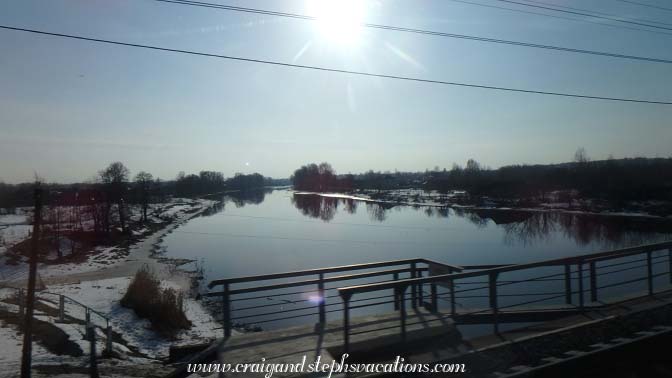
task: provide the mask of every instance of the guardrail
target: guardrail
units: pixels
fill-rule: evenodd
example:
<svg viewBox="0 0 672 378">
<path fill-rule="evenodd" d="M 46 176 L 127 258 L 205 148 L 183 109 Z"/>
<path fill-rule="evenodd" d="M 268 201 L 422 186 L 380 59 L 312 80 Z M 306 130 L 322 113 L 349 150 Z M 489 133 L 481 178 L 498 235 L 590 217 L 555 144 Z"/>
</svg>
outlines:
<svg viewBox="0 0 672 378">
<path fill-rule="evenodd" d="M 601 290 L 643 281 L 647 283 L 646 288 L 649 295 L 654 294 L 654 279 L 667 274 L 672 285 L 672 241 L 615 250 L 522 264 L 495 266 L 473 266 L 469 268 L 485 268 L 477 271 L 440 274 L 432 274 L 427 277 L 416 277 L 400 280 L 343 287 L 336 289 L 343 302 L 343 318 L 344 346 L 347 352 L 350 333 L 350 310 L 354 308 L 351 304 L 355 295 L 391 290 L 399 305 L 401 338 L 405 339 L 407 323 L 406 304 L 408 298 L 405 293 L 411 288 L 410 303 L 413 308 L 423 304 L 423 286 L 429 285 L 430 309 L 437 312 L 439 308 L 439 299 L 445 299 L 450 305 L 450 315 L 429 321 L 438 321 L 449 318 L 459 321 L 467 317 L 488 314 L 484 319 L 492 322 L 495 334 L 499 332 L 500 312 L 508 309 L 564 298 L 564 304 L 576 307 L 581 311 L 586 310 L 586 299 L 583 293 L 590 292 L 590 302 L 598 302 L 598 295 Z M 542 282 L 548 287 L 553 282 L 562 284 L 561 288 L 557 291 L 501 293 L 500 288 L 522 283 L 528 287 Z M 487 300 L 484 309 L 462 313 L 457 310 L 457 299 L 480 299 Z M 600 287 L 598 282 L 610 275 L 634 270 L 636 268 L 645 268 L 645 275 L 641 277 L 608 281 Z M 545 272 L 538 276 L 523 276 L 507 280 L 500 280 L 500 276 L 504 274 L 520 275 L 524 272 L 557 269 L 561 268 L 561 272 Z M 502 305 L 501 300 L 522 297 L 533 297 L 536 299 Z M 667 271 L 654 273 L 654 266 L 666 263 Z M 438 293 L 438 286 L 446 288 L 447 292 L 443 294 Z M 556 306 L 539 310 L 546 311 L 558 310 Z M 458 283 L 469 288 L 457 289 Z M 616 268 L 605 272 L 604 268 Z M 656 253 L 667 249 L 665 254 Z M 574 305 L 575 296 L 579 303 Z M 589 283 L 585 282 L 587 272 Z M 478 291 L 485 291 L 484 295 Z M 601 264 L 607 261 L 611 263 Z"/>
<path fill-rule="evenodd" d="M 216 280 L 209 283 L 208 288 L 220 286 L 224 290 L 205 294 L 210 297 L 222 297 L 223 326 L 225 338 L 230 336 L 235 321 L 241 321 L 256 325 L 277 322 L 296 318 L 317 316 L 320 325 L 325 325 L 328 313 L 341 311 L 333 307 L 341 305 L 338 294 L 329 295 L 329 291 L 336 291 L 338 287 L 326 287 L 331 283 L 365 279 L 378 279 L 387 278 L 384 282 L 395 282 L 405 277 L 410 279 L 421 278 L 426 273 L 446 273 L 462 271 L 462 267 L 444 264 L 425 259 L 409 259 L 350 265 L 262 275 Z M 287 304 L 308 303 L 308 306 L 258 313 L 278 304 L 273 303 L 255 304 L 251 306 L 243 306 L 234 310 L 249 312 L 235 317 L 232 303 L 243 303 L 247 301 L 259 301 L 265 298 Z M 366 306 L 394 303 L 396 309 L 401 305 L 397 299 L 387 295 L 382 297 L 362 298 L 361 302 L 367 302 Z M 413 294 L 422 298 L 421 287 L 417 286 Z M 279 290 L 302 287 L 303 290 L 288 292 Z M 341 275 L 333 274 L 365 270 L 366 272 Z M 290 281 L 258 285 L 267 281 L 288 280 Z M 302 313 L 283 316 L 288 313 L 316 310 L 317 312 Z M 298 295 L 302 297 L 298 300 L 289 300 L 285 298 Z M 248 283 L 247 287 L 233 288 L 233 285 Z M 304 280 L 292 280 L 296 278 L 310 276 L 312 278 Z M 242 294 L 257 293 L 251 296 L 242 296 Z M 369 302 L 381 299 L 385 301 Z"/>
<path fill-rule="evenodd" d="M 61 294 L 44 291 L 37 292 L 35 300 L 45 299 L 39 297 L 46 295 L 58 298 L 58 322 L 64 323 L 68 321 L 68 317 L 67 304 L 73 304 L 77 308 L 81 308 L 84 313 L 84 325 L 86 329 L 85 336 L 95 344 L 95 328 L 101 329 L 105 335 L 105 352 L 111 352 L 113 339 L 112 328 L 110 324 L 110 318 L 106 315 L 68 296 Z M 17 299 L 19 307 L 19 315 L 23 318 L 26 303 L 25 298 L 24 289 L 11 287 L 17 291 Z M 93 319 L 92 314 L 102 319 L 104 325 L 97 324 Z M 70 315 L 72 319 L 79 320 L 79 317 Z M 96 351 L 94 345 L 92 350 Z"/>
</svg>

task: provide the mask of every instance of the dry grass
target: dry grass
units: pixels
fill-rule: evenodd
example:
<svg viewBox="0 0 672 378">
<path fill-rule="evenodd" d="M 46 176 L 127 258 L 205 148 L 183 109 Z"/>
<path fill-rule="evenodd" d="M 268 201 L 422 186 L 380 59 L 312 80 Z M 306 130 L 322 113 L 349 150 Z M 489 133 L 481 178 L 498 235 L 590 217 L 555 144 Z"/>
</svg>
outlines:
<svg viewBox="0 0 672 378">
<path fill-rule="evenodd" d="M 172 288 L 162 288 L 159 281 L 151 270 L 146 265 L 138 271 L 133 279 L 130 283 L 127 291 L 121 301 L 121 305 L 128 308 L 132 308 L 139 317 L 148 319 L 152 324 L 153 328 L 161 334 L 168 337 L 174 337 L 179 330 L 191 328 L 191 322 L 188 320 L 184 311 L 183 298 L 183 294 Z"/>
</svg>

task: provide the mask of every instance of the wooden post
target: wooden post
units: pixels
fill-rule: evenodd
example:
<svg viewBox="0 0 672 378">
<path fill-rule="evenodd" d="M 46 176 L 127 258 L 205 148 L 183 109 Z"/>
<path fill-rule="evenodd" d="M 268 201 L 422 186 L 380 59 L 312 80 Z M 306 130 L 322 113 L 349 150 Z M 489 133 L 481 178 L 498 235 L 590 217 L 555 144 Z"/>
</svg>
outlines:
<svg viewBox="0 0 672 378">
<path fill-rule="evenodd" d="M 33 233 L 31 243 L 31 251 L 29 259 L 29 270 L 27 290 L 26 307 L 24 318 L 23 341 L 21 367 L 21 378 L 28 378 L 31 376 L 32 350 L 32 330 L 37 270 L 37 266 L 39 243 L 42 205 L 42 191 L 38 182 L 34 191 L 34 216 Z"/>
<path fill-rule="evenodd" d="M 90 322 L 90 313 L 89 308 L 85 308 L 85 315 L 86 319 L 85 319 L 87 326 Z"/>
<path fill-rule="evenodd" d="M 63 323 L 64 321 L 65 323 L 65 298 L 63 295 L 59 295 L 59 322 Z"/>
<path fill-rule="evenodd" d="M 343 308 L 343 321 L 344 353 L 349 353 L 349 339 L 350 317 L 349 319 L 350 313 L 350 304 L 351 294 L 342 294 Z"/>
<path fill-rule="evenodd" d="M 498 273 L 494 272 L 489 274 L 489 294 L 490 306 L 492 310 L 493 315 L 494 333 L 499 334 L 498 310 L 497 291 L 497 279 Z"/>
<path fill-rule="evenodd" d="M 87 323 L 86 327 L 86 331 L 90 345 L 90 378 L 99 378 L 98 368 L 97 367 L 96 344 L 96 337 L 95 328 L 91 323 Z"/>
<path fill-rule="evenodd" d="M 580 261 L 577 265 L 578 273 L 578 277 L 579 305 L 580 309 L 584 310 L 584 295 L 583 274 L 583 269 L 582 267 L 583 265 Z"/>
<path fill-rule="evenodd" d="M 112 328 L 109 324 L 109 319 L 107 324 L 106 331 L 106 353 L 110 354 L 113 350 Z"/>
<path fill-rule="evenodd" d="M 411 304 L 412 308 L 416 308 L 417 306 L 417 285 L 412 283 L 411 288 Z M 415 263 L 411 263 L 411 278 L 414 279 L 417 277 L 416 267 L 416 263 L 414 262 Z"/>
<path fill-rule="evenodd" d="M 594 261 L 591 261 L 589 265 L 590 273 L 591 298 L 591 302 L 596 302 L 598 300 L 597 293 L 597 283 L 596 266 Z"/>
<path fill-rule="evenodd" d="M 224 337 L 227 338 L 231 336 L 231 311 L 230 304 L 229 283 L 227 282 L 223 284 L 224 295 L 223 293 L 223 311 L 224 333 Z"/>
<path fill-rule="evenodd" d="M 437 285 L 433 282 L 430 287 L 431 289 L 431 299 L 432 311 L 434 312 L 438 312 L 438 300 Z"/>
<path fill-rule="evenodd" d="M 653 286 L 653 271 L 652 256 L 652 252 L 653 251 L 649 250 L 646 252 L 647 260 L 647 279 L 648 293 L 649 295 L 653 295 L 654 291 Z"/>
<path fill-rule="evenodd" d="M 326 312 L 325 307 L 326 303 L 324 284 L 324 274 L 320 272 L 319 277 L 318 287 L 319 299 L 319 321 L 321 326 L 324 327 L 326 323 Z"/>
<path fill-rule="evenodd" d="M 565 276 L 565 296 L 566 304 L 572 304 L 572 294 L 571 273 L 571 267 L 568 263 L 564 266 Z"/>
</svg>

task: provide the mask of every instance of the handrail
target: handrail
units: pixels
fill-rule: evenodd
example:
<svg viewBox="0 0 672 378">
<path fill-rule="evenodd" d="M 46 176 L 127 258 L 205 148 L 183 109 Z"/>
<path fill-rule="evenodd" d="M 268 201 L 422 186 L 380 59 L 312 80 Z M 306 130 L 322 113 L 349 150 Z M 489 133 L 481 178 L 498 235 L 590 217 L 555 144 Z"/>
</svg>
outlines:
<svg viewBox="0 0 672 378">
<path fill-rule="evenodd" d="M 344 295 L 349 295 L 360 292 L 367 292 L 427 283 L 436 283 L 445 281 L 484 276 L 545 266 L 556 266 L 589 262 L 605 257 L 620 258 L 649 251 L 653 251 L 668 248 L 672 248 L 672 241 L 625 248 L 616 250 L 600 252 L 591 254 L 585 254 L 556 259 L 538 261 L 536 262 L 502 266 L 489 269 L 478 270 L 471 272 L 452 273 L 419 278 L 414 278 L 399 280 L 394 282 L 366 284 L 350 286 L 338 289 L 339 294 Z"/>
<path fill-rule="evenodd" d="M 76 300 L 66 295 L 57 293 L 54 293 L 46 291 L 40 291 L 39 294 L 47 294 L 57 296 L 61 296 L 74 303 L 84 308 L 84 309 L 97 315 L 109 322 L 109 316 L 102 313 Z"/>
<path fill-rule="evenodd" d="M 327 277 L 321 279 L 317 279 L 298 281 L 270 285 L 258 286 L 231 290 L 227 291 L 229 295 L 241 294 L 262 291 L 268 291 L 272 290 L 292 287 L 314 285 L 314 284 L 335 282 L 372 277 L 384 275 L 387 275 L 403 273 L 408 273 L 413 270 L 409 268 L 403 268 L 401 269 L 393 269 L 346 275 Z M 225 295 L 224 292 L 213 292 L 209 293 L 206 293 L 205 296 L 212 297 Z M 416 268 L 416 271 L 427 271 L 429 268 Z"/>
<path fill-rule="evenodd" d="M 581 312 L 586 311 L 584 293 L 590 292 L 590 300 L 593 304 L 598 301 L 598 289 L 647 280 L 648 295 L 654 295 L 654 278 L 667 274 L 672 285 L 672 241 L 663 242 L 589 254 L 585 254 L 521 264 L 497 266 L 467 266 L 463 268 L 487 268 L 471 272 L 441 274 L 425 277 L 413 276 L 407 279 L 377 283 L 350 286 L 338 288 L 337 291 L 343 302 L 343 316 L 344 348 L 347 353 L 349 344 L 350 301 L 354 294 L 393 289 L 399 304 L 401 338 L 405 341 L 407 324 L 406 323 L 405 294 L 409 287 L 413 290 L 409 298 L 414 308 L 417 302 L 424 304 L 421 293 L 419 299 L 416 294 L 426 283 L 431 289 L 429 309 L 434 312 L 438 311 L 438 301 L 437 284 L 448 285 L 451 308 L 449 317 L 454 319 L 481 312 L 488 312 L 493 325 L 495 334 L 499 333 L 499 315 L 501 310 L 565 297 L 565 304 L 573 305 L 573 296 L 578 293 L 578 306 L 574 308 Z M 509 285 L 497 281 L 500 273 L 526 270 L 539 267 L 564 267 L 564 271 L 550 276 L 565 276 L 558 281 L 564 281 L 564 292 L 551 296 L 515 304 L 499 305 L 498 298 L 504 295 L 498 294 L 498 286 Z M 634 262 L 647 261 L 640 267 L 646 267 L 647 272 L 644 277 L 624 281 L 604 286 L 598 286 L 597 262 L 622 258 L 644 254 L 645 258 Z M 473 313 L 458 314 L 456 310 L 456 298 L 455 281 L 461 279 L 487 276 L 487 282 L 483 282 L 484 286 L 473 289 L 466 289 L 461 291 L 487 290 L 487 295 L 478 297 L 489 298 L 487 308 Z M 667 272 L 654 274 L 653 266 L 664 262 L 669 265 Z M 653 257 L 654 252 L 667 249 L 667 259 L 659 262 L 661 256 Z M 530 282 L 549 276 L 544 276 L 513 281 L 511 283 Z M 589 284 L 587 289 L 584 284 L 584 272 L 588 272 Z M 571 287 L 574 280 L 578 281 L 578 287 L 576 291 Z M 572 271 L 572 265 L 576 265 L 576 277 Z M 630 269 L 623 269 L 604 273 L 608 274 Z M 605 266 L 620 265 L 620 263 Z"/>
<path fill-rule="evenodd" d="M 372 277 L 391 276 L 392 281 L 399 280 L 401 274 L 410 274 L 410 277 L 422 277 L 423 273 L 431 271 L 435 274 L 463 271 L 462 267 L 449 265 L 423 258 L 407 259 L 348 265 L 298 271 L 214 280 L 209 283 L 208 287 L 223 286 L 221 291 L 213 291 L 203 294 L 208 297 L 221 297 L 225 338 L 231 335 L 232 320 L 237 319 L 232 316 L 233 309 L 231 303 L 236 301 L 250 299 L 245 297 L 232 299 L 233 296 L 257 292 L 269 292 L 282 289 L 305 286 L 315 286 L 315 305 L 318 309 L 319 324 L 326 324 L 326 299 L 330 297 L 325 295 L 326 290 L 334 290 L 339 287 L 326 288 L 324 284 Z M 369 271 L 347 274 L 324 276 L 331 273 L 357 271 L 366 269 Z M 256 282 L 242 287 L 231 287 L 235 284 Z M 290 278 L 287 282 L 271 283 L 275 280 Z M 308 279 L 291 279 L 291 278 L 313 276 Z M 390 280 L 384 277 L 384 280 L 378 279 L 378 281 L 386 282 Z M 380 269 L 390 266 L 394 269 Z M 268 295 L 285 295 L 284 293 Z M 262 281 L 269 281 L 262 285 Z M 418 298 L 423 297 L 420 292 Z M 269 322 L 274 320 L 265 320 L 264 322 Z M 257 325 L 262 322 L 253 322 Z M 393 301 L 398 304 L 398 300 Z M 281 320 L 286 318 L 274 319 Z M 254 316 L 245 316 L 249 318 Z"/>
<path fill-rule="evenodd" d="M 445 264 L 421 258 L 415 258 L 413 259 L 408 259 L 385 261 L 370 263 L 353 264 L 326 268 L 321 268 L 270 274 L 258 275 L 215 280 L 211 281 L 208 285 L 210 289 L 218 285 L 239 283 L 256 281 L 269 280 L 293 277 L 333 273 L 353 270 L 368 269 L 398 265 L 403 265 L 415 263 L 430 263 L 439 265 L 456 270 L 463 270 L 459 267 Z"/>
</svg>

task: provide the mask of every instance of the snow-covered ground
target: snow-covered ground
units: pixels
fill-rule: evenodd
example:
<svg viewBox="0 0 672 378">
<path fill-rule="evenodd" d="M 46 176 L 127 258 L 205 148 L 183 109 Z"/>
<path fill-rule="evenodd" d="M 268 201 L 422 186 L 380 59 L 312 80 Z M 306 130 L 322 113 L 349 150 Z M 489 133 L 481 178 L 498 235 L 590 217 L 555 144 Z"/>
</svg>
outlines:
<svg viewBox="0 0 672 378">
<path fill-rule="evenodd" d="M 79 284 L 53 285 L 46 289 L 51 293 L 62 294 L 81 302 L 101 313 L 108 315 L 113 329 L 122 334 L 129 344 L 138 348 L 140 352 L 152 358 L 160 358 L 168 356 L 169 345 L 175 345 L 204 342 L 216 338 L 221 331 L 215 329 L 221 326 L 199 303 L 190 298 L 186 297 L 184 303 L 187 318 L 193 323 L 191 329 L 180 332 L 177 336 L 177 340 L 169 340 L 158 335 L 151 329 L 151 323 L 147 320 L 138 318 L 133 310 L 122 307 L 119 303 L 130 283 L 131 277 L 120 277 L 95 281 L 86 281 Z M 180 285 L 166 280 L 162 285 L 180 290 L 184 290 Z M 75 314 L 76 306 L 69 306 L 73 311 L 68 313 L 74 316 L 83 317 L 84 313 Z"/>
<path fill-rule="evenodd" d="M 119 303 L 134 273 L 145 263 L 154 269 L 164 285 L 186 292 L 189 288 L 190 280 L 188 276 L 151 257 L 156 246 L 166 233 L 217 202 L 208 200 L 176 199 L 168 203 L 152 205 L 150 209 L 150 222 L 163 223 L 170 218 L 171 223 L 159 231 L 149 234 L 150 229 L 135 229 L 135 235 L 144 238 L 129 247 L 96 247 L 95 253 L 90 253 L 87 261 L 78 263 L 42 264 L 38 266 L 38 284 L 47 288 L 38 296 L 43 304 L 57 309 L 58 294 L 63 294 L 109 317 L 112 328 L 122 336 L 126 343 L 152 359 L 166 357 L 170 344 L 199 343 L 216 338 L 222 331 L 215 328 L 221 327 L 199 302 L 185 296 L 184 304 L 187 317 L 193 324 L 191 329 L 180 332 L 175 340 L 168 340 L 155 333 L 147 320 L 139 319 L 132 310 L 122 307 Z M 0 365 L 11 364 L 18 369 L 21 342 L 21 338 L 16 329 L 3 324 L 0 328 Z M 27 218 L 23 216 L 1 215 L 0 232 L 9 243 L 0 244 L 0 253 L 5 251 L 4 247 L 13 245 L 28 237 L 32 227 L 27 224 L 14 224 L 21 218 L 25 222 Z M 22 261 L 15 264 L 7 264 L 7 256 L 0 255 L 0 286 L 22 287 L 27 277 L 27 265 Z M 88 342 L 83 339 L 85 328 L 79 324 L 57 323 L 53 315 L 37 312 L 35 317 L 53 324 L 61 329 L 88 354 Z M 53 356 L 45 349 L 38 346 L 35 350 L 34 364 L 60 364 L 83 365 L 85 357 Z M 65 306 L 67 314 L 83 321 L 85 313 L 82 307 L 70 304 Z M 97 349 L 100 354 L 104 348 L 104 335 L 100 329 Z M 114 350 L 123 354 L 131 352 L 126 346 L 114 343 Z M 132 211 L 130 219 L 139 219 L 139 211 Z M 0 289 L 0 299 L 8 297 L 7 290 Z M 92 320 L 102 326 L 104 322 L 93 315 Z M 14 306 L 0 302 L 0 306 Z M 10 310 L 16 312 L 18 307 Z"/>
</svg>

